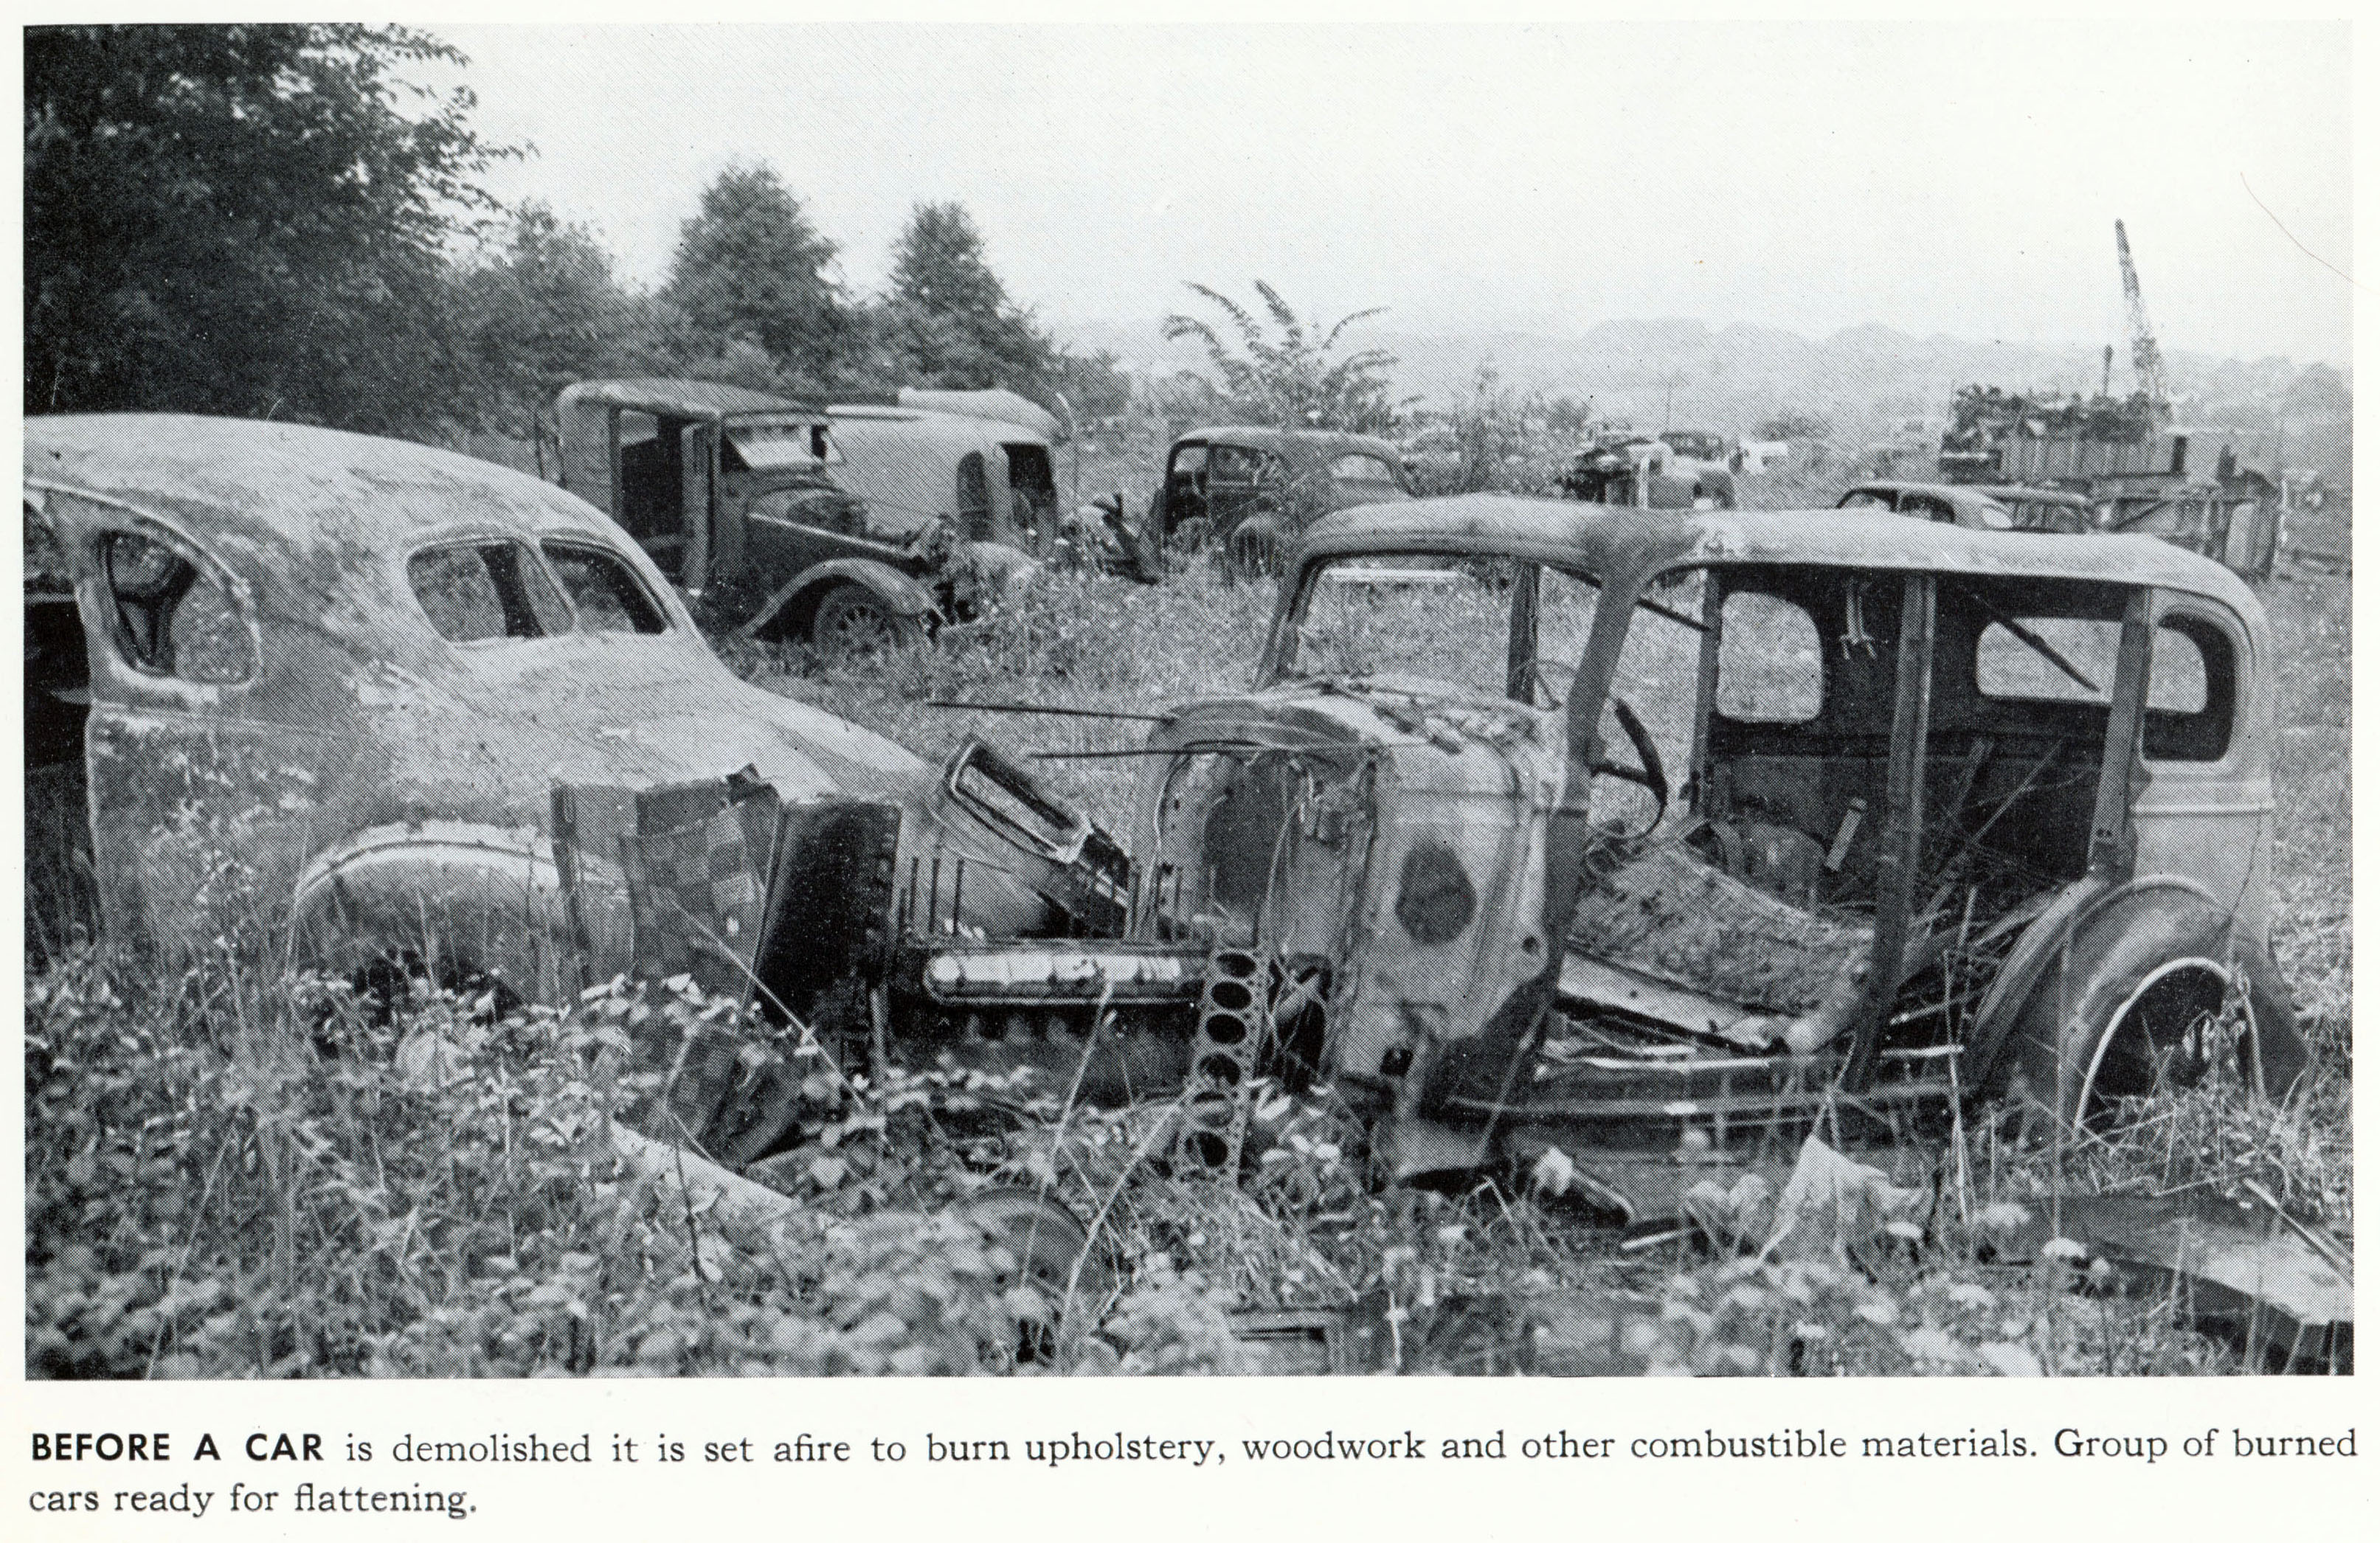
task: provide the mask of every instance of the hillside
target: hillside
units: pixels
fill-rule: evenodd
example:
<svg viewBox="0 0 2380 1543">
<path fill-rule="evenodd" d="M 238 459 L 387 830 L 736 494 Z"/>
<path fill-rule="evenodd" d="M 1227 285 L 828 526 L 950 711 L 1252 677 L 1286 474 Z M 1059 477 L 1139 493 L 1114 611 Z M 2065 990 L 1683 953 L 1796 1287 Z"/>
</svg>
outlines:
<svg viewBox="0 0 2380 1543">
<path fill-rule="evenodd" d="M 2094 391 L 2099 384 L 2102 360 L 2095 346 L 2051 347 L 1969 339 L 1939 333 L 1921 337 L 1879 325 L 1851 328 L 1816 340 L 1779 328 L 1739 322 L 1716 328 L 1694 319 L 1607 321 L 1579 333 L 1425 334 L 1376 325 L 1350 328 L 1343 348 L 1382 347 L 1398 356 L 1397 388 L 1431 407 L 1450 405 L 1488 362 L 1511 388 L 1587 400 L 1597 414 L 1658 427 L 1667 395 L 1669 422 L 1748 435 L 1761 421 L 1787 408 L 1816 412 L 1851 441 L 1876 438 L 1903 418 L 1938 418 L 1957 387 L 1978 383 L 2033 392 Z M 2182 353 L 2168 357 L 2168 372 L 2184 420 L 2252 430 L 2284 429 L 2289 464 L 2320 469 L 2336 483 L 2349 477 L 2349 393 L 2340 371 L 2271 356 L 2251 360 Z M 1166 345 L 1154 322 L 1057 323 L 1061 340 L 1078 349 L 1106 349 L 1135 373 L 1161 374 L 1199 366 L 1201 357 L 1187 345 Z M 2130 372 L 2119 348 L 2114 383 L 2120 394 Z"/>
</svg>

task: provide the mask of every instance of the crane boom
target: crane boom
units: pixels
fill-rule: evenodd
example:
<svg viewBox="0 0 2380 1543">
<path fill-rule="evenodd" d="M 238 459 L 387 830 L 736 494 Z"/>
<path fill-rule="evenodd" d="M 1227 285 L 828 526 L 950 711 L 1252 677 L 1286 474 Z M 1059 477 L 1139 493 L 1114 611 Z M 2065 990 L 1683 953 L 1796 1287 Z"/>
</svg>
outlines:
<svg viewBox="0 0 2380 1543">
<path fill-rule="evenodd" d="M 2145 395 L 2153 407 L 2163 407 L 2168 400 L 2161 356 L 2147 314 L 2123 221 L 2115 221 L 2116 238 L 2127 311 L 2136 390 Z"/>
</svg>

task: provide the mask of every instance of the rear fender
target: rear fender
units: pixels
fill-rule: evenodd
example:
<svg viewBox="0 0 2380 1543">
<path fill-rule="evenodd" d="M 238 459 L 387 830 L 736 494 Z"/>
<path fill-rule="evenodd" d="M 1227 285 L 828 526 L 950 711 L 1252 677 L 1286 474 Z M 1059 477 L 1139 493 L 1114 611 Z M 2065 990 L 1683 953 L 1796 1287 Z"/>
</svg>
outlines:
<svg viewBox="0 0 2380 1543">
<path fill-rule="evenodd" d="M 550 842 L 531 831 L 443 820 L 366 830 L 310 860 L 296 885 L 292 950 L 298 962 L 346 977 L 383 960 L 418 964 L 430 977 L 448 983 L 484 975 L 530 1001 L 560 1002 L 576 985 L 565 908 Z"/>
<path fill-rule="evenodd" d="M 2030 924 L 1994 980 L 1979 1009 L 1965 1064 L 1974 1069 L 1972 1087 L 1991 1087 L 2006 1074 L 2018 1027 L 2041 990 L 2054 987 L 2050 972 L 2061 952 L 2086 929 L 2112 919 L 2119 925 L 2158 907 L 2169 909 L 2188 905 L 2217 905 L 2213 895 L 2202 885 L 2178 875 L 2156 875 L 2116 885 L 2104 877 L 2086 878 L 2067 886 L 2040 917 Z"/>
<path fill-rule="evenodd" d="M 841 582 L 856 583 L 875 595 L 900 616 L 927 618 L 938 610 L 932 592 L 915 579 L 880 560 L 847 556 L 812 565 L 770 595 L 736 633 L 747 638 L 782 638 L 805 637 L 817 606 L 828 589 Z"/>
</svg>

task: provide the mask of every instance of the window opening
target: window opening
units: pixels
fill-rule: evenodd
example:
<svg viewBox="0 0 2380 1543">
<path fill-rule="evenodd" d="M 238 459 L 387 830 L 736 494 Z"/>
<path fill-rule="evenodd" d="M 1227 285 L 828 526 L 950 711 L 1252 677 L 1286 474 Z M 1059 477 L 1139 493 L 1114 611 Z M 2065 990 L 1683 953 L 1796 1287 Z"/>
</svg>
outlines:
<svg viewBox="0 0 2380 1543">
<path fill-rule="evenodd" d="M 249 639 L 241 614 L 221 583 L 166 545 L 145 536 L 117 531 L 101 538 L 102 565 L 114 607 L 117 645 L 135 668 L 203 684 L 236 684 L 249 678 L 252 662 Z"/>
<path fill-rule="evenodd" d="M 656 634 L 666 630 L 666 618 L 626 563 L 613 553 L 589 546 L 563 542 L 546 542 L 543 550 L 576 613 L 580 631 Z"/>
<path fill-rule="evenodd" d="M 980 452 L 969 452 L 959 461 L 956 476 L 956 493 L 960 527 L 969 540 L 989 541 L 993 537 L 990 498 L 985 458 Z"/>
<path fill-rule="evenodd" d="M 1806 608 L 1777 595 L 1742 589 L 1728 595 L 1721 604 L 1716 708 L 1720 714 L 1741 723 L 1807 723 L 1818 716 L 1824 698 L 1824 668 L 1818 626 Z"/>
<path fill-rule="evenodd" d="M 438 547 L 416 553 L 407 564 L 408 581 L 432 626 L 450 642 L 478 642 L 504 638 L 527 638 L 571 631 L 570 613 L 542 566 L 513 542 L 501 541 Z"/>
<path fill-rule="evenodd" d="M 1238 446 L 1215 446 L 1210 453 L 1210 477 L 1212 480 L 1234 483 L 1249 483 L 1257 480 L 1261 458 L 1256 452 Z"/>
</svg>

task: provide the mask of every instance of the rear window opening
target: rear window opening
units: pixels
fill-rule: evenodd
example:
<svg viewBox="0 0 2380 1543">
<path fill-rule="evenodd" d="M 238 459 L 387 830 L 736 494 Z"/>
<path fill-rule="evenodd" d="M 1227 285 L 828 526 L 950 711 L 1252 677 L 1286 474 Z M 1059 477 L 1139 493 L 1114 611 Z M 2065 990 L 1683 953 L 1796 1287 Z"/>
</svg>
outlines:
<svg viewBox="0 0 2380 1543">
<path fill-rule="evenodd" d="M 2112 620 L 2053 617 L 2007 617 L 1986 626 L 1976 641 L 1975 675 L 1979 694 L 2002 700 L 2085 703 L 2106 708 L 2115 677 L 2122 625 Z M 2150 760 L 2215 760 L 2227 753 L 2230 733 L 2232 653 L 2221 632 L 2196 617 L 2173 617 L 2153 633 L 2143 753 Z"/>
<path fill-rule="evenodd" d="M 577 543 L 547 541 L 542 548 L 576 613 L 579 631 L 655 634 L 667 630 L 667 618 L 625 562 L 599 548 Z"/>
<path fill-rule="evenodd" d="M 733 471 L 763 469 L 814 468 L 841 464 L 844 458 L 826 424 L 796 420 L 738 420 L 728 423 L 722 456 L 724 469 Z"/>
<path fill-rule="evenodd" d="M 415 553 L 407 563 L 407 578 L 426 617 L 442 637 L 455 644 L 531 638 L 574 632 L 653 635 L 668 630 L 668 616 L 621 555 L 591 542 L 553 540 L 543 544 L 543 556 L 514 541 L 479 541 L 435 547 Z"/>
<path fill-rule="evenodd" d="M 499 541 L 433 548 L 415 554 L 407 563 L 408 581 L 425 614 L 439 634 L 451 642 L 469 643 L 505 638 L 529 638 L 571 631 L 570 613 L 541 565 L 514 542 Z"/>
</svg>

